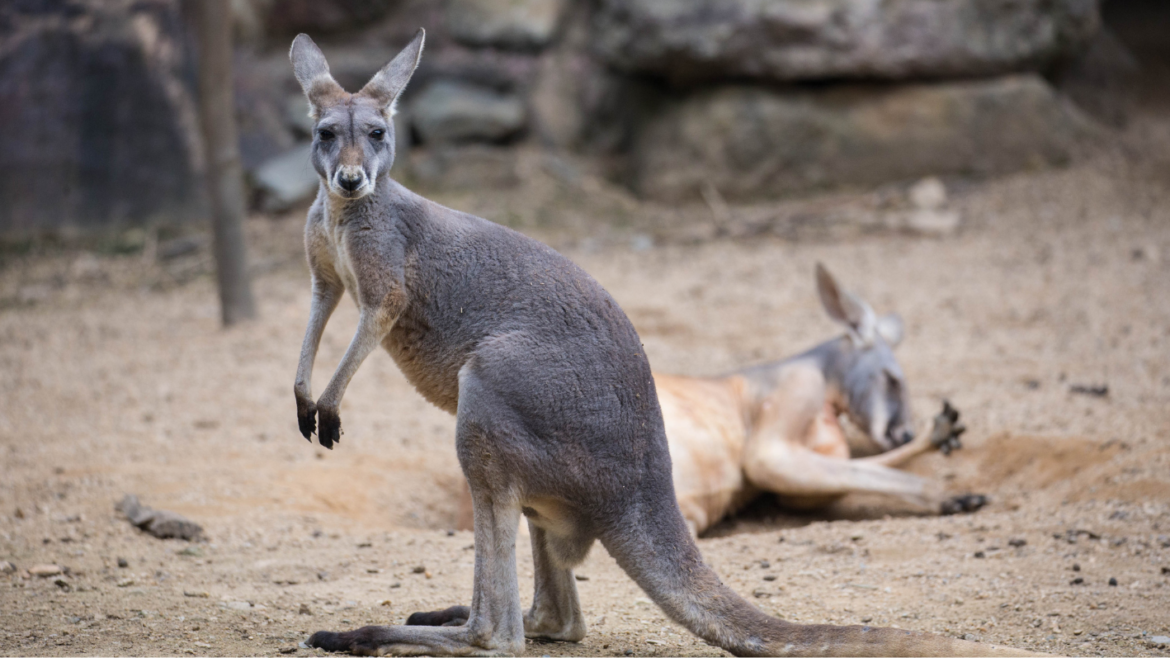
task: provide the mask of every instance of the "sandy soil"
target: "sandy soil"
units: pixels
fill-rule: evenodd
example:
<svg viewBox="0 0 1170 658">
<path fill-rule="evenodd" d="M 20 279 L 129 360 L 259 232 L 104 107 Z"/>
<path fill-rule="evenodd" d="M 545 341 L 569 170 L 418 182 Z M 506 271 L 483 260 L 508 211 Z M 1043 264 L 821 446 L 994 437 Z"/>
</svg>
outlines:
<svg viewBox="0 0 1170 658">
<path fill-rule="evenodd" d="M 1170 192 L 1160 163 L 1137 165 L 1113 153 L 1066 170 L 951 186 L 965 222 L 959 234 L 939 239 L 883 231 L 855 221 L 826 234 L 829 219 L 877 212 L 887 191 L 740 209 L 713 229 L 707 208 L 645 208 L 589 177 L 566 183 L 535 173 L 519 192 L 447 195 L 445 201 L 521 227 L 562 249 L 612 291 L 641 332 L 653 366 L 673 373 L 710 374 L 789 354 L 833 334 L 815 299 L 811 273 L 818 259 L 879 309 L 901 312 L 909 330 L 899 353 L 922 418 L 948 397 L 966 414 L 966 448 L 950 457 L 928 455 L 911 466 L 959 492 L 986 492 L 992 505 L 972 516 L 915 517 L 880 499 L 851 500 L 822 514 L 787 514 L 765 499 L 699 541 L 704 554 L 729 584 L 769 613 L 797 621 L 893 625 L 1067 654 L 1166 654 L 1149 637 L 1170 634 Z M 221 331 L 206 251 L 156 263 L 150 239 L 145 257 L 57 248 L 5 257 L 0 289 L 0 553 L 17 571 L 0 575 L 0 654 L 269 655 L 289 651 L 311 631 L 400 622 L 410 613 L 468 601 L 472 568 L 471 534 L 454 530 L 460 476 L 453 449 L 453 420 L 418 397 L 384 353 L 372 357 L 354 379 L 343 406 L 345 439 L 333 453 L 306 443 L 297 433 L 291 387 L 308 305 L 307 273 L 299 251 L 299 217 L 251 221 L 261 319 Z M 598 547 L 581 569 L 580 593 L 591 633 L 581 644 L 530 643 L 529 655 L 719 655 L 666 619 Z M 114 513 L 114 503 L 126 492 L 202 523 L 210 541 L 198 544 L 149 538 Z M 347 300 L 328 329 L 317 369 L 318 392 L 342 353 L 357 316 Z M 520 550 L 521 591 L 531 597 L 530 550 Z M 38 563 L 67 567 L 65 576 L 38 578 L 25 572 Z M 1108 385 L 1103 397 L 1070 392 L 1077 385 Z M 606 230 L 588 230 L 590 213 L 613 219 Z"/>
</svg>

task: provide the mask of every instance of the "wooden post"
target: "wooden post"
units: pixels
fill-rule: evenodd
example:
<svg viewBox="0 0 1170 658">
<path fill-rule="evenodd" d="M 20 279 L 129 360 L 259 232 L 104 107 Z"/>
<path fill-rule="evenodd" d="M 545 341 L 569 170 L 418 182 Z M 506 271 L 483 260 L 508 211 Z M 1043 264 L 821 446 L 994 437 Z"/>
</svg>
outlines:
<svg viewBox="0 0 1170 658">
<path fill-rule="evenodd" d="M 198 44 L 199 106 L 205 156 L 206 186 L 212 209 L 216 270 L 223 325 L 228 326 L 256 316 L 256 310 L 248 272 L 243 223 L 245 216 L 245 194 L 235 118 L 233 96 L 231 15 L 229 0 L 197 0 L 192 8 Z"/>
</svg>

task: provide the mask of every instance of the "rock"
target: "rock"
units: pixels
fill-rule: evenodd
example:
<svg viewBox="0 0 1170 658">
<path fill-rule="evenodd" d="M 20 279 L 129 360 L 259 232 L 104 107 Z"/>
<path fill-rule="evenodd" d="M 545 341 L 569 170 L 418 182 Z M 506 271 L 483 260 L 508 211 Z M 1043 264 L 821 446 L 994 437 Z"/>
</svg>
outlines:
<svg viewBox="0 0 1170 658">
<path fill-rule="evenodd" d="M 446 146 L 429 149 L 417 149 L 412 152 L 408 169 L 410 177 L 425 187 L 444 190 L 456 190 L 480 187 L 509 188 L 519 184 L 518 159 L 515 149 L 485 146 Z"/>
<path fill-rule="evenodd" d="M 633 189 L 646 198 L 669 201 L 699 197 L 701 186 L 711 184 L 729 200 L 780 196 L 820 188 L 879 184 L 934 175 L 993 175 L 1069 162 L 1078 140 L 1097 134 L 1095 126 L 1061 98 L 1039 77 L 1028 75 L 985 80 L 888 87 L 848 85 L 817 91 L 784 91 L 752 86 L 729 86 L 696 92 L 649 115 L 635 130 L 632 157 Z"/>
<path fill-rule="evenodd" d="M 278 0 L 261 0 L 265 5 L 265 28 L 270 33 L 286 35 L 301 32 L 333 32 L 365 25 L 383 16 L 390 10 L 403 3 L 399 0 Z"/>
<path fill-rule="evenodd" d="M 122 512 L 132 524 L 158 538 L 178 538 L 190 541 L 202 538 L 203 529 L 198 525 L 173 512 L 152 509 L 141 505 L 136 496 L 128 494 L 123 499 L 116 507 L 117 511 Z"/>
<path fill-rule="evenodd" d="M 0 3 L 0 108 L 0 132 L 7 136 L 0 152 L 0 232 L 28 234 L 69 227 L 92 228 L 163 218 L 174 221 L 203 219 L 202 156 L 192 65 L 178 0 L 143 2 L 92 2 L 80 0 L 32 0 Z"/>
<path fill-rule="evenodd" d="M 1159 648 L 1170 647 L 1170 636 L 1160 635 L 1155 635 L 1148 638 L 1147 643 L 1150 646 Z"/>
<path fill-rule="evenodd" d="M 1007 3 L 982 0 L 903 0 L 883 2 L 872 0 L 703 0 L 602 0 L 594 25 L 596 50 L 608 63 L 623 72 L 660 75 L 679 83 L 733 77 L 786 81 L 837 79 L 904 79 L 983 76 L 1035 68 L 1081 49 L 1100 27 L 1098 0 L 1015 0 Z"/>
<path fill-rule="evenodd" d="M 427 144 L 475 141 L 498 142 L 514 135 L 524 127 L 526 118 L 524 104 L 517 96 L 498 92 L 478 85 L 448 80 L 440 80 L 427 85 L 410 103 L 410 113 L 414 127 L 422 141 Z"/>
<path fill-rule="evenodd" d="M 54 564 L 41 564 L 29 568 L 28 571 L 31 575 L 43 578 L 57 576 L 63 573 L 63 569 L 59 566 Z"/>
<path fill-rule="evenodd" d="M 1118 586 L 1118 582 L 1116 578 L 1114 577 L 1110 577 L 1108 581 L 1108 585 L 1112 587 L 1114 587 Z"/>
<path fill-rule="evenodd" d="M 554 36 L 563 14 L 569 3 L 565 0 L 448 0 L 445 12 L 447 27 L 454 39 L 469 46 L 481 47 L 486 46 L 510 49 L 539 49 L 548 44 Z"/>
<path fill-rule="evenodd" d="M 117 566 L 120 568 L 126 568 L 129 566 L 129 562 L 123 557 L 117 557 Z"/>
<path fill-rule="evenodd" d="M 252 604 L 246 601 L 236 601 L 226 601 L 221 603 L 220 606 L 226 609 L 240 611 L 248 611 L 252 610 L 253 606 Z"/>
<path fill-rule="evenodd" d="M 209 593 L 205 591 L 194 591 L 184 590 L 184 597 L 197 598 L 209 598 Z"/>
<path fill-rule="evenodd" d="M 8 561 L 0 561 L 0 573 L 7 574 L 11 574 L 16 572 L 17 568 L 12 562 Z"/>
<path fill-rule="evenodd" d="M 303 615 L 311 615 L 313 614 L 308 604 L 301 603 L 299 607 L 298 614 Z"/>
<path fill-rule="evenodd" d="M 262 164 L 253 175 L 255 185 L 262 194 L 261 206 L 264 210 L 272 212 L 286 210 L 296 204 L 313 198 L 318 189 L 320 178 L 311 163 L 311 142 L 303 142 L 292 149 Z"/>
<path fill-rule="evenodd" d="M 1134 103 L 1134 93 L 1139 89 L 1141 67 L 1136 57 L 1110 29 L 1100 29 L 1082 51 L 1059 64 L 1049 77 L 1058 89 L 1088 114 L 1102 123 L 1116 127 L 1125 127 Z"/>
</svg>

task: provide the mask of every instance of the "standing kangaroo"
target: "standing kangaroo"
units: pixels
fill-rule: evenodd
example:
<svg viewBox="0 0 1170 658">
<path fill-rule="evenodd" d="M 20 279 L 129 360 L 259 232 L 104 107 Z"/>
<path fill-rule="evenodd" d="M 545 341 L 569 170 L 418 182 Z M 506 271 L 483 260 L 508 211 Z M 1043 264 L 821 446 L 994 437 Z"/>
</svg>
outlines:
<svg viewBox="0 0 1170 658">
<path fill-rule="evenodd" d="M 421 32 L 357 94 L 348 94 L 333 79 L 321 50 L 304 34 L 294 39 L 290 57 L 315 119 L 312 161 L 321 178 L 319 194 L 307 217 L 306 246 L 313 282 L 312 307 L 295 386 L 300 429 L 307 439 L 316 428 L 320 443 L 329 448 L 340 439 L 339 407 L 345 388 L 364 359 L 381 344 L 425 399 L 456 415 L 456 446 L 473 498 L 475 543 L 474 585 L 471 606 L 421 617 L 421 621 L 463 623 L 439 626 L 370 626 L 347 632 L 316 632 L 307 642 L 314 647 L 367 655 L 521 655 L 526 636 L 578 641 L 586 632 L 572 573 L 596 539 L 669 616 L 709 642 L 739 655 L 823 654 L 846 655 L 986 655 L 993 647 L 923 633 L 885 628 L 792 624 L 763 614 L 724 585 L 702 559 L 675 502 L 667 443 L 649 364 L 633 327 L 614 300 L 585 272 L 547 246 L 489 221 L 442 207 L 410 192 L 387 176 L 395 154 L 392 118 L 396 101 L 419 62 L 425 35 Z M 311 370 L 324 325 L 346 289 L 360 310 L 357 331 L 334 376 L 315 404 L 311 396 Z M 531 610 L 522 613 L 517 581 L 515 545 L 520 515 L 528 517 L 535 564 L 535 596 Z"/>
</svg>

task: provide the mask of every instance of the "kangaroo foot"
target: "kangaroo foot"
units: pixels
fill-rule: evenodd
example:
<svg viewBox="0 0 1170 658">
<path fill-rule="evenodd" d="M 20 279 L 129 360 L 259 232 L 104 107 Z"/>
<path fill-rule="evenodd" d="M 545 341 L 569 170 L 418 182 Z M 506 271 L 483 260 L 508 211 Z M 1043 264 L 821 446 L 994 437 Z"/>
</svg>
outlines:
<svg viewBox="0 0 1170 658">
<path fill-rule="evenodd" d="M 948 515 L 972 513 L 980 509 L 990 501 L 987 496 L 980 494 L 965 494 L 953 497 L 943 502 L 940 507 L 940 513 L 943 515 Z"/>
<path fill-rule="evenodd" d="M 418 612 L 411 614 L 406 621 L 406 625 L 411 626 L 457 626 L 465 624 L 470 615 L 470 607 L 456 605 L 440 611 Z"/>
<path fill-rule="evenodd" d="M 298 423 L 300 431 L 308 441 L 312 441 L 311 435 L 316 431 L 316 418 L 317 412 L 315 404 L 310 400 L 302 398 L 298 395 L 296 399 Z"/>
<path fill-rule="evenodd" d="M 960 412 L 951 406 L 949 402 L 944 400 L 942 409 L 939 414 L 935 416 L 931 434 L 931 443 L 945 455 L 949 455 L 954 450 L 961 448 L 960 436 L 966 431 L 966 427 L 959 422 Z"/>
<path fill-rule="evenodd" d="M 328 449 L 332 449 L 334 443 L 339 443 L 341 432 L 339 414 L 335 411 L 331 411 L 323 409 L 318 409 L 318 438 L 320 445 Z"/>
</svg>

